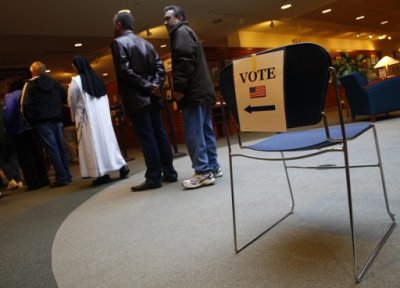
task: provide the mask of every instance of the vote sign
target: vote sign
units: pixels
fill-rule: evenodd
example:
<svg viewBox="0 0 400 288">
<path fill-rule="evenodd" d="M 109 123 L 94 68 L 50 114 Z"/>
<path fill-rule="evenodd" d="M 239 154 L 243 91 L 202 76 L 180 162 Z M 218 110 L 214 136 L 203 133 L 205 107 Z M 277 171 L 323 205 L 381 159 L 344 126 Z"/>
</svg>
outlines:
<svg viewBox="0 0 400 288">
<path fill-rule="evenodd" d="M 233 61 L 233 68 L 236 97 L 237 102 L 240 126 L 242 131 L 278 132 L 287 131 L 284 102 L 284 79 L 283 75 L 284 57 L 284 50 L 252 56 Z"/>
</svg>

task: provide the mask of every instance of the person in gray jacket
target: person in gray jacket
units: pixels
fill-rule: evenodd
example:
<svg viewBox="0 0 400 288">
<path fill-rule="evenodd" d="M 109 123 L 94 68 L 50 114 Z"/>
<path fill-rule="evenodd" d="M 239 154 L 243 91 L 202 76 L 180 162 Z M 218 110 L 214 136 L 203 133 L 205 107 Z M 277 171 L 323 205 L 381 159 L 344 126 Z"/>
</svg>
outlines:
<svg viewBox="0 0 400 288">
<path fill-rule="evenodd" d="M 217 147 L 211 117 L 211 107 L 215 102 L 215 93 L 209 72 L 202 46 L 196 34 L 188 25 L 186 15 L 183 9 L 178 6 L 173 5 L 164 7 L 164 23 L 169 33 L 171 44 L 173 81 L 174 97 L 178 102 L 183 114 L 185 140 L 195 173 L 193 177 L 182 182 L 183 188 L 190 189 L 214 184 L 216 177 L 222 177 L 222 171 L 217 160 Z"/>
<path fill-rule="evenodd" d="M 163 123 L 161 110 L 163 102 L 161 96 L 161 92 L 164 82 L 165 76 L 165 72 L 162 60 L 160 59 L 153 46 L 149 42 L 133 33 L 133 16 L 128 11 L 120 11 L 113 17 L 115 38 L 111 46 L 119 93 L 123 107 L 130 119 L 136 135 L 141 146 L 147 169 L 145 175 L 146 180 L 141 185 L 131 187 L 131 191 L 140 191 L 158 188 L 162 186 L 161 182 L 176 182 L 178 176 L 173 166 L 172 159 L 172 152 Z"/>
</svg>

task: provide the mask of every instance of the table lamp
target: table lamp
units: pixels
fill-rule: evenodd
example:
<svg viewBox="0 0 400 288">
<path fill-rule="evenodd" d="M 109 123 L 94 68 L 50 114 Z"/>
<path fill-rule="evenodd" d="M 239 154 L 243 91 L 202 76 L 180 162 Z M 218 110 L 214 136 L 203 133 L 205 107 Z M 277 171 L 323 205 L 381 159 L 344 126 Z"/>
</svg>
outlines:
<svg viewBox="0 0 400 288">
<path fill-rule="evenodd" d="M 400 61 L 397 60 L 393 58 L 388 56 L 384 56 L 381 60 L 379 60 L 377 64 L 373 67 L 376 68 L 385 68 L 386 76 L 389 76 L 389 71 L 388 66 L 395 64 L 400 63 Z"/>
</svg>

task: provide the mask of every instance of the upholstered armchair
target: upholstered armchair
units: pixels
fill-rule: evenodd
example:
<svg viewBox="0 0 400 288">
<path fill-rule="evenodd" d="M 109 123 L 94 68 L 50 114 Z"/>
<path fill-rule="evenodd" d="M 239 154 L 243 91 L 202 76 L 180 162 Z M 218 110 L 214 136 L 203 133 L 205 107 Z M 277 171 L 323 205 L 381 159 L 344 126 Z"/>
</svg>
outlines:
<svg viewBox="0 0 400 288">
<path fill-rule="evenodd" d="M 340 77 L 340 82 L 344 88 L 349 103 L 353 121 L 357 115 L 369 115 L 373 122 L 378 114 L 386 113 L 400 109 L 400 76 L 395 76 L 381 79 L 368 83 L 364 75 L 358 72 L 354 72 Z"/>
</svg>

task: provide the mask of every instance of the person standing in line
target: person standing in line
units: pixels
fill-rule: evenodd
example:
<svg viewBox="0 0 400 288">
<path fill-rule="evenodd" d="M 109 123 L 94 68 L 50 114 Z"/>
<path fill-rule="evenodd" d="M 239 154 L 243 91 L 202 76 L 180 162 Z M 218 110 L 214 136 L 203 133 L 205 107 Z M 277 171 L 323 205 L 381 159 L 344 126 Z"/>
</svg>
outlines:
<svg viewBox="0 0 400 288">
<path fill-rule="evenodd" d="M 92 68 L 87 59 L 82 56 L 78 55 L 72 59 L 73 66 L 78 73 L 78 75 L 72 78 L 68 92 L 68 104 L 71 108 L 71 117 L 75 123 L 77 133 L 80 169 L 82 177 L 97 177 L 92 183 L 95 186 L 110 182 L 112 180 L 107 172 L 119 170 L 121 180 L 129 175 L 129 169 L 124 159 L 121 154 L 113 128 L 111 119 L 109 103 L 105 84 L 98 76 Z"/>
<path fill-rule="evenodd" d="M 169 33 L 171 44 L 173 82 L 174 96 L 183 112 L 183 116 L 185 140 L 195 173 L 193 177 L 182 182 L 182 186 L 187 189 L 197 188 L 208 185 L 215 184 L 215 177 L 222 177 L 223 174 L 217 159 L 217 146 L 211 118 L 211 107 L 215 102 L 215 93 L 209 72 L 202 46 L 196 34 L 188 25 L 186 15 L 183 9 L 178 6 L 172 5 L 164 7 L 164 23 Z"/>
<path fill-rule="evenodd" d="M 23 188 L 22 177 L 13 139 L 14 138 L 6 133 L 5 125 L 4 120 L 4 112 L 5 108 L 1 102 L 0 109 L 0 166 L 6 177 L 8 181 L 7 190 L 11 190 Z"/>
<path fill-rule="evenodd" d="M 49 187 L 57 187 L 64 186 L 72 182 L 72 177 L 69 170 L 69 162 L 63 136 L 63 111 L 62 105 L 67 102 L 67 93 L 64 87 L 59 83 L 50 77 L 46 75 L 46 67 L 41 61 L 35 61 L 30 67 L 32 77 L 24 87 L 22 94 L 22 113 L 27 122 L 34 128 L 50 158 L 55 171 L 56 177 L 55 181 Z"/>
<path fill-rule="evenodd" d="M 111 45 L 112 54 L 115 68 L 119 94 L 121 98 L 123 107 L 130 119 L 135 133 L 141 146 L 146 166 L 145 180 L 141 185 L 131 187 L 131 191 L 140 191 L 162 187 L 162 181 L 167 182 L 176 182 L 178 177 L 177 173 L 173 166 L 173 161 L 172 152 L 163 123 L 161 110 L 163 107 L 161 93 L 165 77 L 165 72 L 162 60 L 160 59 L 153 46 L 143 38 L 139 37 L 133 33 L 133 28 L 134 20 L 130 12 L 124 11 L 119 11 L 113 18 L 115 38 Z"/>
<path fill-rule="evenodd" d="M 29 191 L 41 188 L 49 185 L 47 169 L 43 153 L 43 149 L 35 132 L 26 122 L 21 113 L 21 98 L 22 90 L 24 86 L 24 82 L 22 78 L 17 78 L 10 83 L 9 93 L 5 95 L 4 120 L 4 125 L 7 136 L 11 138 L 15 147 L 19 164 L 23 175 L 26 186 Z"/>
</svg>

